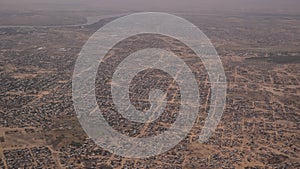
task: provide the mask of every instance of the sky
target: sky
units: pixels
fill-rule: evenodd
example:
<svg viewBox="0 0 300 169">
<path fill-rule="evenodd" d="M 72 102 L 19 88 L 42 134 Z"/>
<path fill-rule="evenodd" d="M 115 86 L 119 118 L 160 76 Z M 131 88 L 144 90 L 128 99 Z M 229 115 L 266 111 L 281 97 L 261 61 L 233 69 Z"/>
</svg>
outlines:
<svg viewBox="0 0 300 169">
<path fill-rule="evenodd" d="M 191 12 L 200 11 L 241 11 L 250 12 L 287 13 L 300 13 L 300 0 L 0 0 L 0 11 L 9 10 L 103 10 L 126 11 L 130 10 L 137 11 L 162 11 L 160 12 L 181 11 Z"/>
</svg>

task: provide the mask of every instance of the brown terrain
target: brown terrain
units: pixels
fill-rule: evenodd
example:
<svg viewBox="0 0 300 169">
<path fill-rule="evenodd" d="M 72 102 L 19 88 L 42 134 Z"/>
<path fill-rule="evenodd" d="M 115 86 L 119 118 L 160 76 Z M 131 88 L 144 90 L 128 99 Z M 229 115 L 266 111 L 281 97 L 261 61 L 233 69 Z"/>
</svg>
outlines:
<svg viewBox="0 0 300 169">
<path fill-rule="evenodd" d="M 0 21 L 1 25 L 57 25 L 72 24 L 76 26 L 40 27 L 0 27 L 0 77 L 1 81 L 0 96 L 0 168 L 128 168 L 185 168 L 189 169 L 224 168 L 233 168 L 260 169 L 267 168 L 300 168 L 300 51 L 300 15 L 233 13 L 203 15 L 192 13 L 176 13 L 195 24 L 211 39 L 219 54 L 225 70 L 228 84 L 226 106 L 220 123 L 210 139 L 205 143 L 198 143 L 198 136 L 204 124 L 210 101 L 210 84 L 204 67 L 198 59 L 193 60 L 188 48 L 183 46 L 176 40 L 164 36 L 147 34 L 131 37 L 119 43 L 106 56 L 108 64 L 104 63 L 99 67 L 96 84 L 97 102 L 105 112 L 104 116 L 113 128 L 126 135 L 134 137 L 144 137 L 158 134 L 166 130 L 174 121 L 178 104 L 176 94 L 176 85 L 162 73 L 151 70 L 140 74 L 132 82 L 132 102 L 139 110 L 146 110 L 149 106 L 147 89 L 158 86 L 167 92 L 174 92 L 175 96 L 168 98 L 169 107 L 157 121 L 147 124 L 136 124 L 121 117 L 112 105 L 109 90 L 111 74 L 122 58 L 134 51 L 149 47 L 157 47 L 172 51 L 190 64 L 197 80 L 201 97 L 199 115 L 193 128 L 186 138 L 171 150 L 158 156 L 141 159 L 124 158 L 113 154 L 99 147 L 87 136 L 78 122 L 72 101 L 72 74 L 77 56 L 87 39 L 98 29 L 113 18 L 104 19 L 90 25 L 75 25 L 87 22 L 86 15 L 98 16 L 96 12 L 84 12 L 76 15 L 34 12 L 25 15 L 5 17 L 1 14 Z M 138 95 L 140 87 L 146 95 Z M 147 76 L 151 83 L 142 79 Z"/>
</svg>

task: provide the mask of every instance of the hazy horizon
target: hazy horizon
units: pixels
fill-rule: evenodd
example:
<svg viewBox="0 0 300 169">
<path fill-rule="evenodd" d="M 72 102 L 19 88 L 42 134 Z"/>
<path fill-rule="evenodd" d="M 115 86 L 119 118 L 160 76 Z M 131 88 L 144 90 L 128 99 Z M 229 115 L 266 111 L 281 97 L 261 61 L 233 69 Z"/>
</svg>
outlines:
<svg viewBox="0 0 300 169">
<path fill-rule="evenodd" d="M 286 1 L 278 0 L 225 0 L 188 0 L 184 1 L 174 0 L 153 0 L 149 1 L 143 0 L 50 0 L 4 0 L 0 0 L 0 9 L 2 12 L 12 10 L 22 11 L 35 10 L 101 10 L 124 11 L 156 11 L 169 12 L 180 11 L 184 12 L 211 11 L 222 11 L 245 12 L 256 12 L 279 13 L 294 13 L 299 14 L 300 0 L 284 0 Z"/>
</svg>

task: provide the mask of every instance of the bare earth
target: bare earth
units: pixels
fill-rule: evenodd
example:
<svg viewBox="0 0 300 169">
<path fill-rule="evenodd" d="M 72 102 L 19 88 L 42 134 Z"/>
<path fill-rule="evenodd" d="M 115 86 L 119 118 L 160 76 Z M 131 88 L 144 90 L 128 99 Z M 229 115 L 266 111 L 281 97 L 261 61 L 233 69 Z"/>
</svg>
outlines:
<svg viewBox="0 0 300 169">
<path fill-rule="evenodd" d="M 300 71 L 300 15 L 285 15 L 232 13 L 208 15 L 200 15 L 188 13 L 177 13 L 199 26 L 212 41 L 220 55 L 226 73 L 228 85 L 226 106 L 220 125 L 206 144 L 197 143 L 199 133 L 204 123 L 210 101 L 210 84 L 204 67 L 200 61 L 196 59 L 188 48 L 182 46 L 177 40 L 158 35 L 143 35 L 132 37 L 120 43 L 106 56 L 107 62 L 100 66 L 97 77 L 96 90 L 98 105 L 106 112 L 104 116 L 113 128 L 128 136 L 143 137 L 160 134 L 171 125 L 176 117 L 176 109 L 179 105 L 176 85 L 162 73 L 150 70 L 132 80 L 132 102 L 137 109 L 144 110 L 148 108 L 149 87 L 158 87 L 176 96 L 168 98 L 169 107 L 159 119 L 150 124 L 137 124 L 123 119 L 113 106 L 108 106 L 112 101 L 109 93 L 110 77 L 120 60 L 133 51 L 151 46 L 173 51 L 190 65 L 198 81 L 201 98 L 199 115 L 194 126 L 186 139 L 171 150 L 156 157 L 144 159 L 132 159 L 116 156 L 98 146 L 85 134 L 78 121 L 72 103 L 72 74 L 77 56 L 87 39 L 98 29 L 113 18 L 102 20 L 90 25 L 67 27 L 22 27 L 0 28 L 0 78 L 1 82 L 0 95 L 0 168 L 188 168 L 192 169 L 225 168 L 300 168 Z M 32 13 L 28 15 L 30 22 L 15 16 L 13 21 L 0 17 L 1 25 L 14 25 L 21 20 L 20 25 L 31 25 L 31 18 L 37 18 L 38 25 L 45 25 L 44 20 L 51 21 L 51 25 L 59 25 L 63 22 L 69 24 L 84 24 L 89 14 L 83 13 L 71 17 L 69 13 L 61 17 L 54 14 Z M 148 82 L 142 79 L 147 76 L 152 81 Z M 139 89 L 144 90 L 143 95 L 139 95 Z"/>
</svg>

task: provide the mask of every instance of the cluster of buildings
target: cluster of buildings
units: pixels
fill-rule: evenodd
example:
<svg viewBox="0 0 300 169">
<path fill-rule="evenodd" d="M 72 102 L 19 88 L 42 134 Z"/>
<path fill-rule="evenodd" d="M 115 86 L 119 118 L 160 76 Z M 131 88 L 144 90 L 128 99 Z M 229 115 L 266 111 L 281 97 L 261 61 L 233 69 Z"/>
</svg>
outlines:
<svg viewBox="0 0 300 169">
<path fill-rule="evenodd" d="M 299 86 L 300 80 L 298 76 L 299 64 L 277 65 L 273 63 L 251 62 L 242 59 L 234 60 L 234 57 L 222 56 L 228 84 L 226 106 L 220 123 L 208 141 L 202 144 L 197 142 L 206 118 L 210 102 L 210 86 L 204 66 L 188 60 L 198 80 L 200 97 L 201 97 L 199 115 L 193 128 L 187 137 L 171 150 L 157 156 L 144 159 L 134 159 L 124 158 L 113 154 L 96 145 L 91 139 L 85 138 L 80 140 L 70 137 L 70 133 L 80 133 L 82 129 L 79 124 L 69 119 L 76 119 L 76 115 L 72 101 L 72 72 L 78 50 L 63 50 L 58 46 L 58 54 L 54 56 L 53 51 L 44 48 L 28 50 L 21 53 L 2 51 L 1 55 L 4 59 L 0 64 L 4 65 L 4 61 L 18 66 L 9 72 L 2 68 L 0 73 L 2 98 L 0 96 L 0 127 L 6 130 L 0 133 L 0 144 L 4 146 L 0 150 L 0 168 L 94 168 L 121 168 L 125 169 L 140 168 L 242 168 L 250 169 L 261 168 L 300 168 L 299 129 Z M 177 117 L 180 106 L 180 97 L 175 82 L 173 88 L 169 88 L 170 79 L 163 81 L 167 76 L 153 72 L 138 77 L 131 83 L 131 102 L 138 110 L 147 110 L 149 106 L 149 94 L 150 88 L 156 87 L 170 93 L 167 97 L 168 104 L 162 116 L 150 124 L 144 124 L 128 121 L 117 112 L 110 94 L 110 82 L 114 69 L 122 59 L 115 56 L 107 56 L 106 63 L 100 66 L 96 82 L 96 96 L 99 107 L 108 123 L 114 130 L 131 137 L 151 137 L 163 133 L 173 124 Z M 123 57 L 135 50 L 128 47 L 134 45 L 141 50 L 149 42 L 152 47 L 162 46 L 169 49 L 173 46 L 165 45 L 160 41 L 169 42 L 165 37 L 154 38 L 148 34 L 140 42 L 137 37 L 133 37 L 129 43 L 122 47 L 129 51 L 116 51 Z M 27 139 L 27 144 L 21 143 L 22 138 L 15 135 L 25 135 L 43 139 L 45 146 L 31 145 Z M 49 34 L 45 34 L 49 46 L 63 33 L 49 29 Z M 79 48 L 81 43 L 71 42 L 67 43 L 74 48 Z M 61 28 L 75 35 L 79 32 L 70 28 Z M 35 74 L 34 76 L 20 77 L 19 73 L 27 74 Z M 13 137 L 15 146 L 8 146 Z M 182 56 L 181 51 L 189 50 L 173 50 Z M 24 132 L 18 133 L 20 128 L 25 128 Z M 9 48 L 8 43 L 0 48 Z M 181 44 L 174 40 L 170 44 Z M 27 36 L 26 32 L 17 36 Z M 243 52 L 243 58 L 248 54 Z M 0 36 L 7 36 L 1 32 Z M 58 44 L 54 44 L 64 46 L 67 44 Z M 31 59 L 24 60 L 27 56 Z M 10 36 L 16 36 L 12 32 Z M 36 128 L 40 128 L 37 134 Z M 146 37 L 151 39 L 145 41 Z M 69 39 L 65 37 L 64 42 Z M 150 80 L 145 82 L 145 78 Z"/>
</svg>

